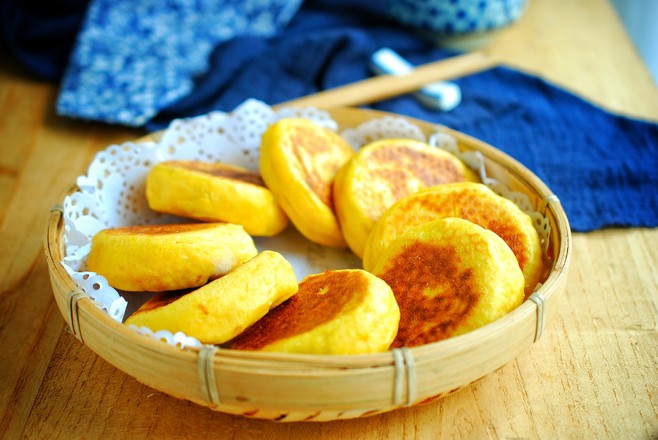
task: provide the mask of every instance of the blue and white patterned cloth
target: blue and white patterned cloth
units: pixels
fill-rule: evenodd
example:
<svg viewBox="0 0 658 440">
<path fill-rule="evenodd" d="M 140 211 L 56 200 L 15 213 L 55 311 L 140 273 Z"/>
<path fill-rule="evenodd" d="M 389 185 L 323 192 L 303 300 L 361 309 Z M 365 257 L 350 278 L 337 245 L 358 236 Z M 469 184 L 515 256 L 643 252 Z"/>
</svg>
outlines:
<svg viewBox="0 0 658 440">
<path fill-rule="evenodd" d="M 195 77 L 207 72 L 209 55 L 217 44 L 238 36 L 269 36 L 287 24 L 299 8 L 302 0 L 139 0 L 93 0 L 90 5 L 62 83 L 56 111 L 61 115 L 133 126 L 142 126 L 162 109 L 185 96 L 193 89 Z"/>
</svg>

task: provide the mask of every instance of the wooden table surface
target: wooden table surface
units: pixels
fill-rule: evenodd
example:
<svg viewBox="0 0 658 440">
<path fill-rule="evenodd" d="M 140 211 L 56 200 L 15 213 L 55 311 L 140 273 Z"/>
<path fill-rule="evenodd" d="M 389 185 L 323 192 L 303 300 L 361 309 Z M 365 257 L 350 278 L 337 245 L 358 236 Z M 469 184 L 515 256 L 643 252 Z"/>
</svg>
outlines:
<svg viewBox="0 0 658 440">
<path fill-rule="evenodd" d="M 0 246 L 0 438 L 196 438 L 207 436 L 223 438 L 406 439 L 448 437 L 453 438 L 620 439 L 658 438 L 658 229 L 613 229 L 574 235 L 572 265 L 559 316 L 548 327 L 541 340 L 509 364 L 462 391 L 437 402 L 363 419 L 336 422 L 281 424 L 221 414 L 150 389 L 110 365 L 65 331 L 64 321 L 54 302 L 43 252 L 43 241 L 49 208 L 86 168 L 95 153 L 109 145 L 138 137 L 139 131 L 63 119 L 53 113 L 57 87 L 33 79 L 2 54 L 0 65 L 0 198 Z M 532 0 L 524 20 L 499 35 L 490 49 L 501 56 L 507 64 L 541 76 L 613 111 L 658 122 L 658 90 L 607 0 Z"/>
</svg>

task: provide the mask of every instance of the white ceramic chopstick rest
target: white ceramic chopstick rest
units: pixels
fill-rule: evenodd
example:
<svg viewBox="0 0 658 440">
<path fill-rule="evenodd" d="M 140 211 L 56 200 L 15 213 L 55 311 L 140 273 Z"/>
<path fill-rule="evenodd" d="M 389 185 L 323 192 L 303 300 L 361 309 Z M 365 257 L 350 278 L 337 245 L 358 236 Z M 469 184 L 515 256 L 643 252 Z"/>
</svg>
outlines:
<svg viewBox="0 0 658 440">
<path fill-rule="evenodd" d="M 461 90 L 459 86 L 452 82 L 443 81 L 429 84 L 425 86 L 413 94 L 414 98 L 418 100 L 421 104 L 431 109 L 436 109 L 444 111 L 449 111 L 458 106 L 461 101 Z M 390 48 L 382 48 L 373 53 L 370 66 L 372 71 L 379 75 L 402 75 L 408 73 L 414 69 L 413 65 Z"/>
</svg>

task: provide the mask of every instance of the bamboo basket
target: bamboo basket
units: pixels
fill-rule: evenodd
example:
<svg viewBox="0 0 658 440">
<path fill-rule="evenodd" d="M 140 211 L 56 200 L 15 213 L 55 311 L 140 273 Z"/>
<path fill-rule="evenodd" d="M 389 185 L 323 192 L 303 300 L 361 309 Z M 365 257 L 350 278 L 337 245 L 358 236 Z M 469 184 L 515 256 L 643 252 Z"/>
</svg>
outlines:
<svg viewBox="0 0 658 440">
<path fill-rule="evenodd" d="M 546 325 L 558 311 L 558 300 L 565 288 L 571 252 L 571 234 L 567 218 L 558 200 L 541 180 L 518 162 L 491 146 L 461 133 L 441 127 L 443 131 L 455 136 L 462 151 L 479 151 L 483 155 L 488 175 L 507 185 L 511 190 L 526 193 L 537 211 L 544 213 L 551 226 L 548 251 L 549 269 L 541 285 L 529 299 L 511 313 L 492 323 L 469 333 L 442 341 L 408 349 L 404 348 L 378 354 L 343 356 L 297 355 L 235 351 L 209 346 L 181 349 L 141 335 L 111 318 L 80 291 L 60 263 L 64 255 L 62 213 L 58 209 L 50 212 L 45 241 L 45 250 L 52 286 L 58 307 L 76 337 L 108 362 L 146 385 L 179 398 L 189 400 L 221 412 L 277 421 L 322 421 L 356 418 L 429 402 L 460 390 L 510 361 L 540 338 Z M 347 108 L 329 111 L 342 129 L 356 126 L 372 118 L 386 116 L 386 113 Z M 439 129 L 436 125 L 408 118 L 428 135 Z"/>
</svg>

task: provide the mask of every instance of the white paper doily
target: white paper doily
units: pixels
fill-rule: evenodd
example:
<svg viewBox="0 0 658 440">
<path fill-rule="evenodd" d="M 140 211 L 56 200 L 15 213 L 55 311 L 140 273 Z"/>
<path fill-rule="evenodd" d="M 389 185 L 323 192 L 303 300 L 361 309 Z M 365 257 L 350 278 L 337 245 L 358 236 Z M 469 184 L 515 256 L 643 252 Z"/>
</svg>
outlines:
<svg viewBox="0 0 658 440">
<path fill-rule="evenodd" d="M 87 270 L 87 258 L 92 237 L 101 229 L 134 225 L 189 221 L 157 213 L 148 208 L 144 190 L 147 173 L 154 164 L 164 160 L 187 159 L 229 163 L 258 171 L 261 136 L 269 124 L 286 117 L 304 117 L 336 132 L 338 125 L 327 112 L 311 108 L 287 108 L 275 111 L 260 101 L 248 100 L 230 113 L 216 112 L 200 117 L 174 121 L 156 142 L 128 143 L 111 146 L 97 154 L 88 169 L 87 174 L 76 179 L 79 190 L 64 199 L 64 224 L 65 256 L 62 263 L 75 283 L 115 320 L 123 322 L 127 310 L 136 308 L 153 294 L 120 292 L 109 285 L 104 277 Z M 480 175 L 483 182 L 500 194 L 512 200 L 532 217 L 544 247 L 548 245 L 549 223 L 542 214 L 534 211 L 526 195 L 509 191 L 504 185 L 487 176 L 482 155 L 478 152 L 459 152 L 454 137 L 439 132 L 426 139 L 420 128 L 400 117 L 387 116 L 368 121 L 355 128 L 340 133 L 355 149 L 376 140 L 394 137 L 410 138 L 426 142 L 455 154 Z M 334 269 L 361 267 L 361 261 L 350 251 L 321 246 L 307 240 L 290 225 L 285 231 L 274 237 L 255 237 L 254 241 L 259 250 L 271 249 L 280 252 L 293 265 L 298 281 L 308 275 Z M 199 341 L 183 334 L 134 328 L 140 333 L 180 347 L 201 345 Z"/>
</svg>

